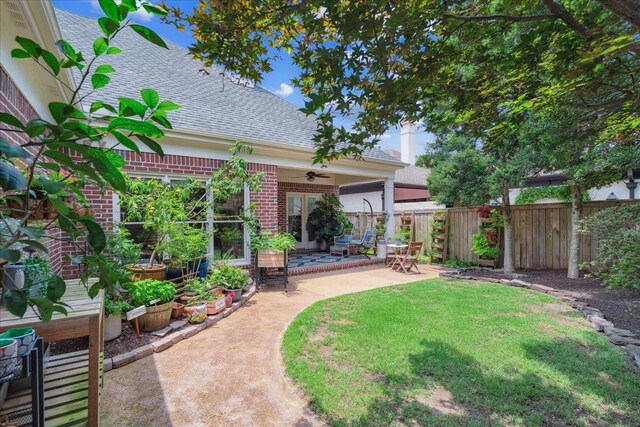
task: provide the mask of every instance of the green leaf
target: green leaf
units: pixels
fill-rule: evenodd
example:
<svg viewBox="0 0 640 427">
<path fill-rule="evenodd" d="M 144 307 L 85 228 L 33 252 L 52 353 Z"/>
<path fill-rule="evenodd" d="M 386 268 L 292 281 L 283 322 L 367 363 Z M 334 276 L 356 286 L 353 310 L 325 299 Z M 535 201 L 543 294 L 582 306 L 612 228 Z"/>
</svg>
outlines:
<svg viewBox="0 0 640 427">
<path fill-rule="evenodd" d="M 40 241 L 28 239 L 22 239 L 17 241 L 19 243 L 32 248 L 38 250 L 42 251 L 46 253 L 48 252 L 48 250 Z"/>
<path fill-rule="evenodd" d="M 64 280 L 58 276 L 54 276 L 50 281 L 47 288 L 47 297 L 52 301 L 59 301 L 62 297 L 66 291 L 66 284 Z"/>
<path fill-rule="evenodd" d="M 3 301 L 8 311 L 15 316 L 19 317 L 23 317 L 28 307 L 26 294 L 21 290 L 17 290 L 4 288 Z"/>
<path fill-rule="evenodd" d="M 43 134 L 46 130 L 50 129 L 51 125 L 50 123 L 44 120 L 40 119 L 34 119 L 27 123 L 25 128 L 25 132 L 31 137 L 35 137 Z"/>
<path fill-rule="evenodd" d="M 141 90 L 141 96 L 143 100 L 148 107 L 152 109 L 156 107 L 157 106 L 159 101 L 159 97 L 158 92 L 152 89 L 146 88 L 145 88 Z"/>
<path fill-rule="evenodd" d="M 31 300 L 37 308 L 38 313 L 41 318 L 42 322 L 47 322 L 51 320 L 53 313 L 53 302 L 46 298 L 42 297 L 31 297 Z"/>
<path fill-rule="evenodd" d="M 137 10 L 138 8 L 137 3 L 136 5 L 136 0 L 122 0 L 121 4 L 127 6 L 130 12 L 133 12 Z"/>
<path fill-rule="evenodd" d="M 78 61 L 78 54 L 75 50 L 67 41 L 63 40 L 59 40 L 56 44 L 63 54 L 76 64 Z"/>
<path fill-rule="evenodd" d="M 94 53 L 96 57 L 99 56 L 108 51 L 109 47 L 108 43 L 108 39 L 105 37 L 99 37 L 94 41 L 93 46 Z"/>
<path fill-rule="evenodd" d="M 63 202 L 58 199 L 51 198 L 49 200 L 59 214 L 64 215 L 68 215 L 69 211 L 69 207 Z"/>
<path fill-rule="evenodd" d="M 64 103 L 58 102 L 53 102 L 48 105 L 51 114 L 58 124 L 62 123 L 70 117 L 81 118 L 85 117 L 82 112 L 72 105 Z"/>
<path fill-rule="evenodd" d="M 103 74 L 94 74 L 91 79 L 93 90 L 97 90 L 104 87 L 110 82 L 110 78 L 107 76 Z"/>
<path fill-rule="evenodd" d="M 117 110 L 114 107 L 109 104 L 105 103 L 101 101 L 95 101 L 97 102 L 93 102 L 90 108 L 90 112 L 93 113 L 103 108 L 114 114 L 118 114 Z"/>
<path fill-rule="evenodd" d="M 111 65 L 105 64 L 101 64 L 96 68 L 95 73 L 100 74 L 106 74 L 115 72 L 115 70 Z"/>
<path fill-rule="evenodd" d="M 0 112 L 0 121 L 9 125 L 17 128 L 23 130 L 25 129 L 25 127 L 16 117 L 11 114 L 4 112 Z"/>
<path fill-rule="evenodd" d="M 164 8 L 151 4 L 147 2 L 142 2 L 142 6 L 148 13 L 161 17 L 165 17 L 168 13 Z"/>
<path fill-rule="evenodd" d="M 57 58 L 50 52 L 46 50 L 42 50 L 42 57 L 46 63 L 52 71 L 54 75 L 58 76 L 60 69 L 60 65 Z"/>
<path fill-rule="evenodd" d="M 119 48 L 114 46 L 110 46 L 106 53 L 108 55 L 113 55 L 118 54 L 123 52 L 122 49 Z"/>
<path fill-rule="evenodd" d="M 153 151 L 158 154 L 162 157 L 164 156 L 164 153 L 161 147 L 157 142 L 150 138 L 146 136 L 142 135 L 136 135 L 137 138 Z"/>
<path fill-rule="evenodd" d="M 10 262 L 15 263 L 19 261 L 21 257 L 21 251 L 17 250 L 9 249 L 0 249 L 0 259 L 3 259 Z"/>
<path fill-rule="evenodd" d="M 29 53 L 24 50 L 15 48 L 11 52 L 11 57 L 21 59 L 26 58 L 30 58 L 31 56 Z"/>
<path fill-rule="evenodd" d="M 120 114 L 124 116 L 130 116 L 135 114 L 143 118 L 148 108 L 143 104 L 135 99 L 123 97 L 118 97 Z M 126 108 L 129 108 L 133 114 L 128 113 Z"/>
<path fill-rule="evenodd" d="M 54 312 L 58 312 L 66 316 L 68 316 L 68 312 L 66 308 L 64 306 L 57 304 L 55 304 L 53 308 Z"/>
<path fill-rule="evenodd" d="M 106 37 L 107 37 L 111 36 L 114 32 L 118 30 L 119 26 L 118 22 L 106 17 L 101 17 L 98 19 L 98 23 Z M 107 51 L 107 54 L 109 54 L 109 51 Z"/>
<path fill-rule="evenodd" d="M 63 182 L 51 180 L 43 176 L 39 177 L 37 182 L 41 186 L 45 193 L 50 194 L 56 194 L 62 191 L 65 187 L 65 183 Z"/>
<path fill-rule="evenodd" d="M 121 22 L 125 20 L 126 19 L 129 12 L 129 7 L 126 5 L 121 4 L 119 5 L 118 6 L 118 20 Z"/>
<path fill-rule="evenodd" d="M 37 43 L 30 39 L 17 36 L 15 40 L 30 56 L 36 59 L 40 57 L 42 50 L 40 46 Z"/>
<path fill-rule="evenodd" d="M 157 123 L 158 123 L 164 127 L 169 129 L 173 129 L 170 123 L 167 119 L 167 118 L 161 115 L 153 115 L 150 119 Z"/>
<path fill-rule="evenodd" d="M 100 254 L 106 246 L 106 236 L 101 226 L 94 221 L 89 219 L 80 219 L 79 221 L 84 225 L 88 233 L 87 240 L 90 246 L 96 254 Z"/>
<path fill-rule="evenodd" d="M 31 156 L 29 152 L 25 149 L 17 145 L 9 143 L 8 141 L 1 137 L 0 138 L 0 152 L 4 154 L 8 158 L 30 158 Z"/>
<path fill-rule="evenodd" d="M 114 0 L 98 0 L 100 6 L 103 11 L 107 17 L 118 23 L 120 22 L 119 18 L 118 7 Z"/>
<path fill-rule="evenodd" d="M 135 142 L 128 137 L 123 134 L 115 130 L 111 132 L 112 134 L 118 141 L 121 144 L 125 147 L 139 154 L 140 153 L 139 148 Z"/>
<path fill-rule="evenodd" d="M 101 286 L 100 282 L 96 282 L 89 288 L 88 292 L 88 296 L 92 299 L 96 297 L 100 291 L 101 290 Z"/>
<path fill-rule="evenodd" d="M 167 111 L 176 110 L 181 108 L 180 105 L 168 100 L 167 100 L 160 102 L 157 108 L 157 110 Z"/>
<path fill-rule="evenodd" d="M 43 237 L 44 235 L 44 231 L 42 228 L 36 227 L 26 226 L 22 226 L 24 227 L 19 227 L 19 231 L 26 235 L 27 235 L 33 239 L 39 239 Z"/>
<path fill-rule="evenodd" d="M 140 133 L 152 137 L 156 137 L 158 138 L 164 136 L 164 133 L 157 127 L 151 123 L 147 122 L 139 121 L 127 118 L 116 118 L 108 125 L 108 130 L 121 129 L 125 129 L 130 131 Z"/>
<path fill-rule="evenodd" d="M 0 187 L 5 191 L 18 190 L 22 190 L 26 188 L 27 182 L 25 178 L 19 170 L 15 167 L 4 162 L 0 162 Z"/>
<path fill-rule="evenodd" d="M 148 28 L 137 24 L 133 24 L 129 26 L 134 30 L 134 31 L 147 40 L 152 43 L 163 48 L 168 49 L 167 45 L 165 43 L 160 36 L 158 36 L 155 32 Z"/>
</svg>

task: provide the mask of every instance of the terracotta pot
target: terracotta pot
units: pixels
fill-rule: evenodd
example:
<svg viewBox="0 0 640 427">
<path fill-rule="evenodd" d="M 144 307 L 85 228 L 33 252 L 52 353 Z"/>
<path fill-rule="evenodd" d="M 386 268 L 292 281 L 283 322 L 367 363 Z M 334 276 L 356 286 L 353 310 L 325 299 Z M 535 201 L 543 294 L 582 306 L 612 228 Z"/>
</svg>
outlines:
<svg viewBox="0 0 640 427">
<path fill-rule="evenodd" d="M 140 328 L 144 331 L 150 332 L 165 328 L 171 321 L 171 316 L 173 301 L 155 306 L 146 307 L 147 312 L 139 318 L 139 322 Z"/>
<path fill-rule="evenodd" d="M 213 315 L 217 314 L 222 311 L 227 307 L 226 302 L 226 298 L 222 297 L 210 303 L 206 303 L 207 310 L 207 314 L 209 315 Z"/>
<path fill-rule="evenodd" d="M 166 266 L 162 264 L 154 264 L 150 267 L 146 264 L 137 264 L 130 266 L 126 267 L 128 271 L 132 273 L 130 277 L 132 281 L 137 281 L 146 279 L 165 280 L 166 276 Z"/>
<path fill-rule="evenodd" d="M 233 297 L 229 294 L 230 295 L 226 295 L 224 299 L 225 299 L 225 302 L 226 308 L 231 307 L 233 302 Z"/>
<path fill-rule="evenodd" d="M 181 317 L 184 311 L 185 305 L 174 301 L 173 304 L 171 313 L 171 317 L 173 318 L 177 318 Z"/>
</svg>

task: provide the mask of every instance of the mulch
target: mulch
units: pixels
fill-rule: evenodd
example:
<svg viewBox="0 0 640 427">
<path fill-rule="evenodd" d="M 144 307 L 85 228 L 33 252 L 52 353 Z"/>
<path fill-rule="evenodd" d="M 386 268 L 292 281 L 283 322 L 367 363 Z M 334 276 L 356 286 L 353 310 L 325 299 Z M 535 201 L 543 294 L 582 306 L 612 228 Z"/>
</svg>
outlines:
<svg viewBox="0 0 640 427">
<path fill-rule="evenodd" d="M 105 346 L 104 357 L 107 358 L 128 352 L 142 346 L 158 341 L 163 338 L 152 335 L 150 332 L 141 332 L 141 337 L 137 339 L 134 326 L 129 321 L 122 321 L 122 334 L 117 338 L 111 341 L 105 342 Z M 53 355 L 66 353 L 88 349 L 88 337 L 53 342 L 51 345 L 51 354 Z"/>
<path fill-rule="evenodd" d="M 463 274 L 476 277 L 487 277 L 501 279 L 510 279 L 517 278 L 527 282 L 539 284 L 559 290 L 574 292 L 579 294 L 578 300 L 598 309 L 618 328 L 629 329 L 640 337 L 640 289 L 631 288 L 619 289 L 611 289 L 604 287 L 599 279 L 591 278 L 567 279 L 565 270 L 527 270 L 517 271 L 517 277 L 505 276 L 501 271 L 487 270 L 469 270 Z"/>
</svg>

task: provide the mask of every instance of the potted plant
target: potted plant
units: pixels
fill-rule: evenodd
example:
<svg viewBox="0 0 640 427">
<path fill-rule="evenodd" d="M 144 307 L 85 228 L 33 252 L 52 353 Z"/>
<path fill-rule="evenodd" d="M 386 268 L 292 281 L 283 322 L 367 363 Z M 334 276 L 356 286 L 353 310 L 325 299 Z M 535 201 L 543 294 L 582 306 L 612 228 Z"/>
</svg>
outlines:
<svg viewBox="0 0 640 427">
<path fill-rule="evenodd" d="M 110 341 L 119 337 L 122 332 L 122 317 L 125 312 L 131 309 L 131 305 L 124 299 L 120 293 L 116 291 L 113 293 L 106 293 L 104 299 L 104 341 Z"/>
<path fill-rule="evenodd" d="M 257 235 L 253 236 L 251 240 L 251 248 L 257 255 L 257 266 L 268 268 L 282 268 L 286 267 L 287 259 L 287 252 L 294 249 L 296 244 L 296 240 L 293 234 L 284 232 L 272 233 L 264 231 Z"/>
<path fill-rule="evenodd" d="M 178 223 L 171 227 L 166 240 L 162 246 L 162 250 L 169 255 L 169 264 L 167 270 L 167 279 L 172 279 L 187 275 L 201 277 L 201 263 L 205 263 L 204 273 L 206 270 L 208 262 L 205 256 L 211 237 L 211 233 L 200 227 L 193 226 L 186 224 Z"/>
<path fill-rule="evenodd" d="M 233 301 L 234 302 L 240 301 L 242 294 L 242 290 L 247 283 L 248 283 L 249 277 L 248 273 L 240 268 L 231 266 L 225 263 L 216 263 L 215 267 L 212 269 L 211 278 L 212 281 L 222 287 L 226 293 L 234 292 Z"/>
<path fill-rule="evenodd" d="M 156 255 L 160 255 L 168 243 L 172 234 L 176 236 L 175 227 L 182 228 L 184 223 L 190 220 L 194 211 L 199 209 L 207 202 L 201 198 L 194 199 L 193 195 L 202 188 L 202 183 L 193 179 L 189 179 L 176 183 L 166 183 L 156 179 L 148 179 L 137 178 L 128 180 L 127 185 L 128 191 L 120 194 L 120 204 L 125 214 L 125 221 L 143 223 L 143 227 L 149 234 L 149 238 L 146 242 L 151 251 L 148 263 L 129 266 L 128 270 L 132 273 L 132 280 L 141 280 L 147 278 L 162 280 L 166 277 L 166 266 L 162 263 L 156 263 Z"/>
<path fill-rule="evenodd" d="M 152 279 L 146 279 L 129 283 L 128 288 L 131 298 L 131 303 L 134 308 L 143 305 L 147 307 L 147 313 L 141 316 L 139 321 L 141 329 L 145 331 L 154 331 L 165 327 L 171 322 L 171 313 L 173 300 L 176 292 L 176 288 L 171 282 Z"/>
<path fill-rule="evenodd" d="M 53 276 L 49 261 L 36 255 L 32 255 L 24 261 L 25 270 L 24 268 L 25 286 L 29 288 L 30 294 L 33 297 L 43 296 L 46 295 L 48 285 Z"/>
<path fill-rule="evenodd" d="M 334 237 L 342 234 L 344 228 L 348 221 L 342 209 L 342 205 L 339 200 L 338 196 L 332 193 L 325 193 L 316 204 L 316 207 L 309 213 L 306 225 L 306 229 L 319 245 L 320 250 L 327 250 Z"/>
<path fill-rule="evenodd" d="M 481 233 L 477 233 L 473 235 L 472 251 L 480 257 L 480 265 L 491 266 L 495 266 L 495 261 L 500 255 L 500 249 L 489 241 L 485 234 Z"/>
</svg>

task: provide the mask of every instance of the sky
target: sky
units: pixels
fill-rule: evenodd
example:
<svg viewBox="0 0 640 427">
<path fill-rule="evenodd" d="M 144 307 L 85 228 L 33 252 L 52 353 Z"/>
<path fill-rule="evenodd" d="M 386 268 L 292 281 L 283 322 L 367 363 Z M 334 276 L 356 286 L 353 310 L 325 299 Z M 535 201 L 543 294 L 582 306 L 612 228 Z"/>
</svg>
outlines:
<svg viewBox="0 0 640 427">
<path fill-rule="evenodd" d="M 299 69 L 294 65 L 284 51 L 281 58 L 273 64 L 273 71 L 265 75 L 260 85 L 268 90 L 299 107 L 304 107 L 304 98 L 298 90 L 292 86 L 291 80 L 298 75 Z M 137 11 L 132 17 L 135 21 L 152 29 L 162 37 L 182 46 L 187 47 L 192 44 L 193 40 L 189 31 L 181 32 L 171 25 L 161 23 L 158 18 L 143 11 Z M 53 0 L 54 7 L 90 17 L 98 17 L 102 14 L 97 0 Z M 388 130 L 385 134 L 380 136 L 379 146 L 383 149 L 391 148 L 400 151 L 400 132 L 399 128 Z M 427 142 L 432 140 L 434 136 L 418 129 L 416 136 L 416 154 L 424 153 Z M 197 0 L 167 0 L 167 3 L 178 6 L 185 12 L 189 12 L 196 4 Z"/>
</svg>

